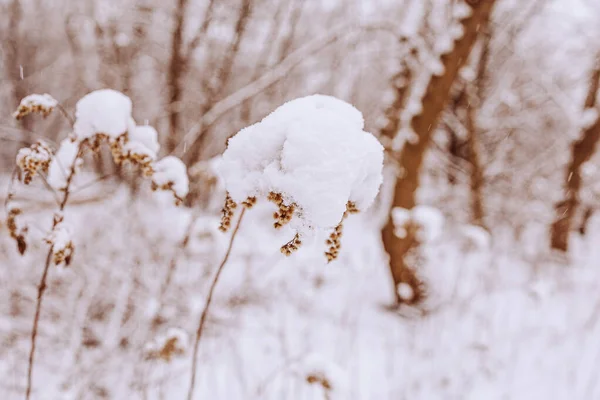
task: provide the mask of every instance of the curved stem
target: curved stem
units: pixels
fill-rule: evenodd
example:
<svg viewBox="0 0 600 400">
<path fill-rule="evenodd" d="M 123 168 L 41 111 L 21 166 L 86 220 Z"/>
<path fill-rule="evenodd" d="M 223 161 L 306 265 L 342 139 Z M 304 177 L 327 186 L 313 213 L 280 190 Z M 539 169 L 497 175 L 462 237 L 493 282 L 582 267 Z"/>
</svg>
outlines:
<svg viewBox="0 0 600 400">
<path fill-rule="evenodd" d="M 232 233 L 226 253 L 220 265 L 219 266 L 211 284 L 207 297 L 206 303 L 201 315 L 198 327 L 196 333 L 192 359 L 191 378 L 187 399 L 192 400 L 195 386 L 195 379 L 197 367 L 197 358 L 200 342 L 209 308 L 212 301 L 214 290 L 221 273 L 230 255 L 236 235 L 238 231 L 246 209 L 243 208 L 235 228 Z"/>
<path fill-rule="evenodd" d="M 37 336 L 41 310 L 43 296 L 47 287 L 47 278 L 53 254 L 53 245 L 51 245 L 48 251 L 44 267 L 43 273 L 38 286 L 38 291 L 36 305 L 36 310 L 34 318 L 31 339 L 31 347 L 28 361 L 27 384 L 25 398 L 29 400 L 31 396 L 32 386 L 32 379 Z M 59 211 L 62 212 L 67 204 L 70 192 L 69 189 L 76 171 L 76 162 L 83 152 L 83 145 L 80 144 L 75 158 L 71 167 L 69 175 L 66 183 L 66 187 L 63 198 L 59 206 Z M 55 218 L 54 220 L 52 228 L 56 227 L 57 221 Z"/>
</svg>

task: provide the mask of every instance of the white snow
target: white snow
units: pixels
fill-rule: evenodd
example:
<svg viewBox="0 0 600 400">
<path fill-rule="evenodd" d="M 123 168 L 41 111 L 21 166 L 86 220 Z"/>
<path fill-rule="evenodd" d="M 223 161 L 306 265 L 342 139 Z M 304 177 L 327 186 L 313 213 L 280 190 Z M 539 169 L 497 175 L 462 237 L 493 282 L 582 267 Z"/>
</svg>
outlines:
<svg viewBox="0 0 600 400">
<path fill-rule="evenodd" d="M 424 205 L 418 205 L 410 210 L 396 206 L 392 211 L 392 216 L 396 229 L 395 234 L 400 238 L 404 238 L 407 234 L 405 226 L 409 221 L 414 223 L 419 227 L 418 236 L 421 241 L 430 242 L 437 240 L 441 235 L 443 231 L 444 219 L 443 214 L 436 208 Z"/>
<path fill-rule="evenodd" d="M 402 282 L 400 283 L 399 283 L 397 288 L 397 292 L 400 298 L 407 302 L 412 300 L 414 296 L 414 292 L 412 288 L 409 284 Z"/>
<path fill-rule="evenodd" d="M 98 134 L 102 134 L 106 135 L 111 139 L 115 139 L 133 129 L 135 125 L 131 117 L 132 109 L 132 102 L 127 96 L 120 92 L 109 89 L 103 89 L 94 91 L 81 98 L 77 103 L 75 115 L 74 134 L 76 140 L 79 141 L 90 138 Z"/>
<path fill-rule="evenodd" d="M 58 101 L 48 94 L 30 94 L 22 99 L 19 104 L 19 108 L 25 108 L 32 109 L 38 107 L 44 110 L 51 110 L 57 106 Z"/>
<path fill-rule="evenodd" d="M 479 226 L 473 225 L 466 225 L 461 227 L 461 232 L 463 236 L 479 249 L 486 249 L 490 247 L 491 242 L 491 238 L 489 233 L 483 228 Z"/>
<path fill-rule="evenodd" d="M 460 1 L 454 3 L 453 9 L 452 11 L 453 17 L 459 20 L 463 20 L 470 17 L 472 14 L 472 8 L 462 0 L 458 0 Z"/>
<path fill-rule="evenodd" d="M 49 185 L 56 190 L 62 190 L 66 189 L 68 176 L 70 175 L 72 167 L 78 152 L 79 145 L 67 138 L 62 141 L 58 150 L 50 163 L 47 179 Z"/>
<path fill-rule="evenodd" d="M 589 128 L 596 123 L 599 117 L 598 109 L 594 108 L 586 108 L 581 115 L 580 126 L 581 129 L 587 129 Z"/>
<path fill-rule="evenodd" d="M 243 129 L 230 139 L 219 169 L 227 190 L 235 202 L 240 202 L 251 196 L 266 197 L 269 192 L 281 193 L 287 203 L 295 203 L 300 209 L 295 227 L 300 231 L 306 232 L 312 228 L 330 228 L 336 226 L 342 218 L 348 201 L 354 202 L 360 211 L 368 208 L 377 194 L 382 178 L 383 148 L 372 134 L 363 131 L 364 121 L 361 113 L 350 104 L 329 96 L 314 95 L 287 102 L 258 123 Z"/>
<path fill-rule="evenodd" d="M 136 126 L 135 129 L 130 130 L 128 134 L 128 142 L 124 145 L 123 150 L 126 153 L 134 154 L 140 156 L 146 156 L 153 160 L 155 160 L 160 147 L 158 140 L 158 134 L 155 128 L 148 126 Z"/>
<path fill-rule="evenodd" d="M 179 158 L 172 156 L 167 156 L 158 161 L 153 164 L 153 170 L 152 181 L 159 187 L 170 186 L 176 196 L 183 200 L 189 191 L 189 184 L 186 166 Z"/>
</svg>

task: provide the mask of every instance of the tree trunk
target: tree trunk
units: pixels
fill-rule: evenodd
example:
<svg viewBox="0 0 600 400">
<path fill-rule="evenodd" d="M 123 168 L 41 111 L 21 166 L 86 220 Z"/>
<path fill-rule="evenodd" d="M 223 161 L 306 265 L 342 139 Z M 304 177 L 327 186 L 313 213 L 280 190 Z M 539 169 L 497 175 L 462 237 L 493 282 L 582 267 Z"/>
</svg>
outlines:
<svg viewBox="0 0 600 400">
<path fill-rule="evenodd" d="M 598 142 L 600 138 L 600 117 L 592 125 L 584 129 L 582 137 L 573 143 L 571 154 L 571 161 L 567 168 L 565 180 L 565 198 L 555 206 L 557 214 L 556 218 L 551 227 L 551 248 L 565 252 L 568 250 L 569 235 L 573 223 L 573 219 L 579 202 L 579 193 L 581 188 L 582 180 L 580 173 L 581 166 L 591 158 L 595 151 Z M 584 107 L 585 110 L 597 108 L 597 94 L 600 83 L 600 57 L 590 79 L 589 89 Z"/>
<path fill-rule="evenodd" d="M 395 184 L 392 208 L 397 207 L 412 209 L 415 205 L 416 191 L 419 185 L 419 176 L 425 152 L 429 144 L 432 133 L 448 100 L 451 88 L 460 69 L 466 62 L 478 35 L 479 29 L 487 24 L 495 0 L 467 1 L 472 9 L 471 16 L 461 21 L 464 29 L 464 35 L 456 41 L 453 51 L 441 57 L 441 61 L 444 66 L 444 72 L 438 76 L 432 76 L 423 99 L 422 112 L 411 119 L 411 126 L 418 139 L 415 143 L 406 142 L 400 154 L 399 159 L 401 175 Z M 405 263 L 405 256 L 417 243 L 414 235 L 408 234 L 402 238 L 396 237 L 394 223 L 390 214 L 387 222 L 382 232 L 382 238 L 385 250 L 390 256 L 389 265 L 394 284 L 394 290 L 397 302 L 418 303 L 423 299 L 425 293 L 422 286 L 415 275 L 414 268 Z M 413 295 L 410 299 L 402 298 L 398 293 L 398 289 L 401 282 L 411 287 Z"/>
</svg>

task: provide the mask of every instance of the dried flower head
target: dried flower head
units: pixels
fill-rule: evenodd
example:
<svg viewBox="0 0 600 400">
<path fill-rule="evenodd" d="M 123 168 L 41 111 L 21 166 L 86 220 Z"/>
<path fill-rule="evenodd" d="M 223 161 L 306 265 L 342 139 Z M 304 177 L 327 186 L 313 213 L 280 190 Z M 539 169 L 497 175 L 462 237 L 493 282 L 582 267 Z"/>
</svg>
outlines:
<svg viewBox="0 0 600 400">
<path fill-rule="evenodd" d="M 329 246 L 327 251 L 324 253 L 329 263 L 330 262 L 338 258 L 341 247 L 341 240 L 343 228 L 343 222 L 348 216 L 350 214 L 358 213 L 359 211 L 354 202 L 348 201 L 346 206 L 346 210 L 343 215 L 342 220 L 334 229 L 325 243 Z"/>
<path fill-rule="evenodd" d="M 242 203 L 243 206 L 249 209 L 253 207 L 256 203 L 257 202 L 257 198 L 254 196 L 250 196 L 244 201 Z"/>
<path fill-rule="evenodd" d="M 293 239 L 281 247 L 281 251 L 283 255 L 289 256 L 294 252 L 298 250 L 302 243 L 300 239 L 300 237 L 298 233 L 296 233 Z"/>
<path fill-rule="evenodd" d="M 58 104 L 57 100 L 48 94 L 31 94 L 22 99 L 17 109 L 13 114 L 13 117 L 18 120 L 22 119 L 26 116 L 32 113 L 40 113 L 44 118 L 48 116 Z"/>
<path fill-rule="evenodd" d="M 146 346 L 145 351 L 147 359 L 161 360 L 169 363 L 174 357 L 184 355 L 188 348 L 188 336 L 186 332 L 177 328 L 170 328 L 165 335 L 158 336 L 157 338 Z"/>
<path fill-rule="evenodd" d="M 274 203 L 278 206 L 278 210 L 274 213 L 273 217 L 275 220 L 274 225 L 273 223 L 274 228 L 278 229 L 282 227 L 286 224 L 290 222 L 293 216 L 297 206 L 293 203 L 288 205 L 285 204 L 284 199 L 282 194 L 273 192 L 270 192 L 267 198 L 270 201 Z"/>
<path fill-rule="evenodd" d="M 16 158 L 16 163 L 24 174 L 23 181 L 25 184 L 29 184 L 36 175 L 41 171 L 45 173 L 47 172 L 51 161 L 53 153 L 50 147 L 42 141 L 38 141 L 27 148 L 20 149 Z"/>
<path fill-rule="evenodd" d="M 222 216 L 220 225 L 219 229 L 223 232 L 227 232 L 230 229 L 233 216 L 234 216 L 234 212 L 238 204 L 234 202 L 229 195 L 229 193 L 227 193 L 224 206 L 222 210 Z"/>
<path fill-rule="evenodd" d="M 277 206 L 273 226 L 277 229 L 288 225 L 302 237 L 309 237 L 319 230 L 328 229 L 337 225 L 345 213 L 368 208 L 373 201 L 382 182 L 383 148 L 375 137 L 364 130 L 364 122 L 362 114 L 350 104 L 329 96 L 313 95 L 288 102 L 278 108 L 260 122 L 243 129 L 230 138 L 218 168 L 226 190 L 234 202 L 241 203 L 250 196 L 265 197 Z M 331 257 L 335 258 L 339 249 L 335 248 L 331 253 Z M 288 252 L 291 248 L 285 245 L 281 251 Z"/>
</svg>

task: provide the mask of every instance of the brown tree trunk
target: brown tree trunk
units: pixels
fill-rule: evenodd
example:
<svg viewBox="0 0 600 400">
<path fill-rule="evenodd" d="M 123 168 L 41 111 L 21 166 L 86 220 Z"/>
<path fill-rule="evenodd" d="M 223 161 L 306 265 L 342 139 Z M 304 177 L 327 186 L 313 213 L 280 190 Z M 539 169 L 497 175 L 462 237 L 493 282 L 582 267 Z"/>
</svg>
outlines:
<svg viewBox="0 0 600 400">
<path fill-rule="evenodd" d="M 581 166 L 591 158 L 595 151 L 598 142 L 600 138 L 600 117 L 590 126 L 584 129 L 581 139 L 578 140 L 573 143 L 571 153 L 571 161 L 568 166 L 565 179 L 565 198 L 555 206 L 557 214 L 556 218 L 551 227 L 551 248 L 565 252 L 568 250 L 569 235 L 573 223 L 573 219 L 579 202 L 579 193 L 581 188 L 582 182 L 580 171 Z M 600 83 L 600 59 L 598 59 L 596 66 L 591 76 L 588 93 L 584 105 L 584 109 L 591 109 L 596 107 L 598 99 L 596 98 Z"/>
<path fill-rule="evenodd" d="M 461 67 L 465 64 L 478 35 L 480 28 L 486 25 L 495 1 L 491 0 L 467 1 L 472 9 L 472 15 L 461 21 L 464 29 L 464 35 L 456 41 L 453 51 L 441 57 L 441 61 L 444 66 L 444 72 L 438 76 L 432 76 L 423 99 L 422 113 L 414 116 L 410 126 L 419 139 L 414 143 L 407 142 L 400 153 L 399 160 L 401 175 L 395 185 L 392 207 L 411 209 L 415 206 L 415 200 L 416 191 L 419 185 L 419 177 L 425 152 L 429 144 L 432 133 L 448 100 L 451 88 Z M 382 238 L 385 250 L 389 255 L 390 270 L 393 279 L 397 302 L 417 303 L 423 299 L 424 293 L 422 286 L 415 275 L 414 268 L 405 263 L 405 256 L 416 244 L 416 239 L 413 234 L 408 234 L 403 238 L 396 237 L 394 223 L 390 214 L 387 222 L 382 232 Z M 412 287 L 413 295 L 410 300 L 402 299 L 397 292 L 398 286 L 402 282 Z"/>
</svg>

